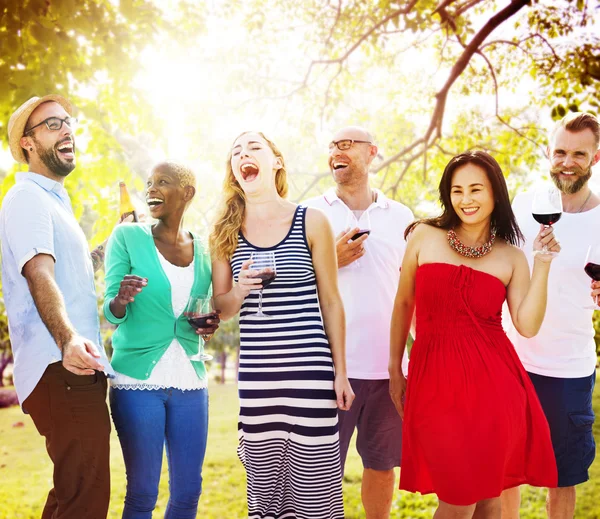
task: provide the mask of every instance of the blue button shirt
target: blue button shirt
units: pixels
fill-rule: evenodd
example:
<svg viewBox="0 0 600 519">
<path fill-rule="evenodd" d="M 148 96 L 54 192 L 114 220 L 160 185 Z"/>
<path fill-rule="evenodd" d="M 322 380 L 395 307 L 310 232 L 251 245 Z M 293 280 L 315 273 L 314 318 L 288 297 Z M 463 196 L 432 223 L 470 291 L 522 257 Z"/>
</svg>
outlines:
<svg viewBox="0 0 600 519">
<path fill-rule="evenodd" d="M 8 317 L 9 331 L 14 359 L 14 381 L 19 401 L 22 405 L 36 386 L 48 365 L 62 359 L 62 354 L 40 317 L 22 272 L 23 266 L 37 254 L 48 254 L 55 259 L 55 279 L 63 297 L 68 317 L 78 334 L 97 344 L 102 356 L 100 360 L 108 376 L 114 374 L 104 351 L 100 335 L 93 267 L 85 235 L 74 216 L 69 196 L 61 184 L 41 175 L 30 173 L 17 173 L 16 183 L 5 196 L 0 213 L 0 237 L 2 249 L 2 274 L 4 299 Z"/>
</svg>

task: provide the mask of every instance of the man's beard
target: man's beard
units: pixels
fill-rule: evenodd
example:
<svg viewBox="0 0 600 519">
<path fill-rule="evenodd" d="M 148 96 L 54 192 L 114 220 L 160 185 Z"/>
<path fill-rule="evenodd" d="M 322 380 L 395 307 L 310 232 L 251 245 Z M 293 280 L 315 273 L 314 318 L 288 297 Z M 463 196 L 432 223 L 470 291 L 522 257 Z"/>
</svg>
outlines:
<svg viewBox="0 0 600 519">
<path fill-rule="evenodd" d="M 592 176 L 591 165 L 585 170 L 576 166 L 569 168 L 559 167 L 551 168 L 550 172 L 553 182 L 560 191 L 565 194 L 574 194 L 580 191 L 586 184 Z M 566 170 L 573 172 L 573 180 L 567 180 L 561 179 L 559 174 Z"/>
<path fill-rule="evenodd" d="M 71 162 L 63 162 L 58 158 L 55 148 L 48 148 L 44 149 L 39 141 L 34 136 L 33 140 L 36 145 L 40 159 L 47 168 L 55 174 L 62 177 L 68 176 L 74 169 L 76 165 L 74 160 Z"/>
<path fill-rule="evenodd" d="M 341 171 L 336 172 L 336 170 L 329 168 L 332 174 L 335 182 L 342 185 L 351 184 L 355 183 L 360 176 L 360 169 L 355 164 L 351 163 L 343 172 Z"/>
</svg>

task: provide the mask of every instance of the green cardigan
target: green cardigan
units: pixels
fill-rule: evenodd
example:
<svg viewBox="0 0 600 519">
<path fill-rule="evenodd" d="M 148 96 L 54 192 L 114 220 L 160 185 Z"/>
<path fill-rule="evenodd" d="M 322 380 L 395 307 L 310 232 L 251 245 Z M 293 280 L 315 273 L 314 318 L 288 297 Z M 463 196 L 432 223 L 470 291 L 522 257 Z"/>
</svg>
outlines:
<svg viewBox="0 0 600 519">
<path fill-rule="evenodd" d="M 104 304 L 104 315 L 108 321 L 119 326 L 112 336 L 113 354 L 111 364 L 116 371 L 139 380 L 146 380 L 175 337 L 188 355 L 198 353 L 199 337 L 183 315 L 175 316 L 172 308 L 170 283 L 160 263 L 150 225 L 144 224 L 126 223 L 116 227 L 108 242 L 105 262 L 106 278 L 106 288 Z M 148 284 L 126 308 L 126 315 L 118 319 L 110 310 L 110 302 L 117 294 L 123 277 L 130 274 L 148 278 Z M 195 245 L 194 249 L 195 267 L 192 294 L 209 294 L 211 286 L 211 269 L 210 256 L 194 234 Z M 203 361 L 191 361 L 200 379 L 206 377 L 206 370 Z"/>
</svg>

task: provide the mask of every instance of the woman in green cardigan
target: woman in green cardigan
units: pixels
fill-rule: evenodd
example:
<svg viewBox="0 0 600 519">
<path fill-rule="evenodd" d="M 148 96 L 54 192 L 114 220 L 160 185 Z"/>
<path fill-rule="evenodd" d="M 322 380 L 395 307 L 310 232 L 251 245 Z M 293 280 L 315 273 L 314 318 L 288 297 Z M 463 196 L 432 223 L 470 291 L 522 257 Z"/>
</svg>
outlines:
<svg viewBox="0 0 600 519">
<path fill-rule="evenodd" d="M 114 352 L 111 365 L 118 374 L 111 383 L 110 401 L 113 418 L 122 448 L 127 474 L 127 488 L 122 519 L 150 519 L 157 500 L 164 444 L 169 465 L 170 497 L 165 515 L 166 519 L 195 519 L 202 483 L 201 474 L 207 439 L 208 415 L 207 377 L 204 362 L 189 359 L 199 350 L 198 334 L 211 335 L 218 326 L 219 318 L 209 321 L 210 328 L 194 331 L 183 314 L 189 295 L 209 294 L 211 282 L 211 265 L 209 256 L 198 238 L 182 228 L 183 216 L 195 194 L 195 177 L 189 169 L 173 163 L 161 163 L 153 169 L 147 183 L 146 199 L 151 216 L 158 221 L 154 224 L 122 224 L 115 229 L 108 243 L 106 254 L 106 288 L 104 313 L 108 321 L 118 326 L 112 340 Z"/>
</svg>

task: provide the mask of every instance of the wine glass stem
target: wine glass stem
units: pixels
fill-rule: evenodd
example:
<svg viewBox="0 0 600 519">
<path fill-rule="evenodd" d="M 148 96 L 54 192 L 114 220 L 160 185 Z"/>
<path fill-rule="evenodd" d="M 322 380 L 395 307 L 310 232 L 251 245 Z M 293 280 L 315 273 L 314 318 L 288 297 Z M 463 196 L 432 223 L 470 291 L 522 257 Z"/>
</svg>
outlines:
<svg viewBox="0 0 600 519">
<path fill-rule="evenodd" d="M 548 248 L 546 244 L 544 244 L 542 248 L 542 252 L 548 252 Z M 544 228 L 547 229 L 551 227 L 552 226 L 546 225 L 545 224 Z"/>
<path fill-rule="evenodd" d="M 262 290 L 263 289 L 259 290 L 259 314 L 262 314 L 262 300 L 263 292 Z"/>
</svg>

